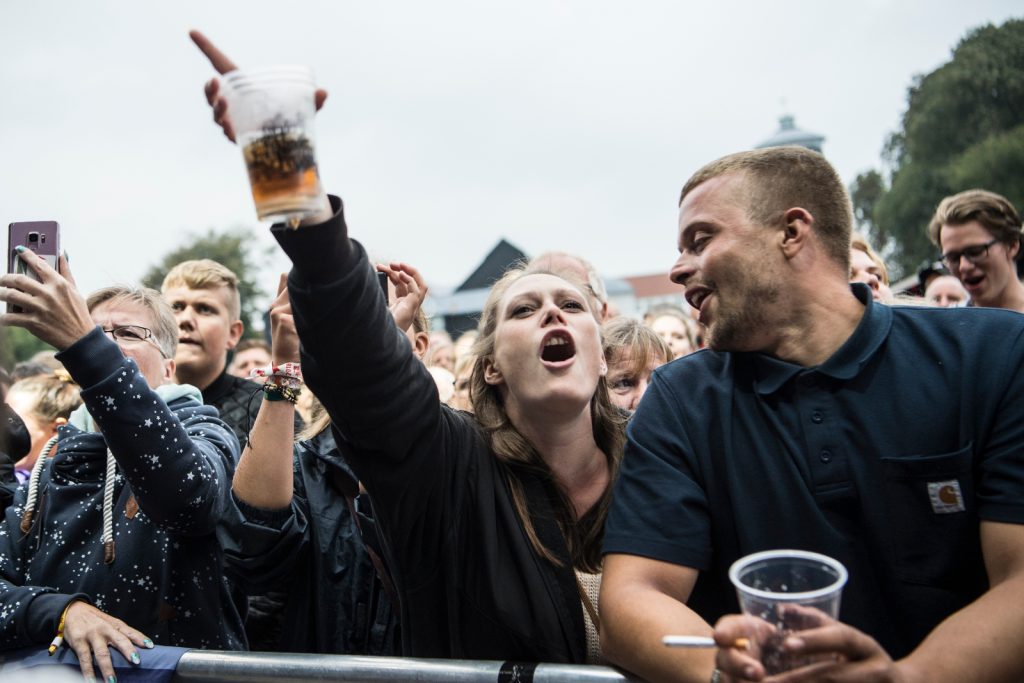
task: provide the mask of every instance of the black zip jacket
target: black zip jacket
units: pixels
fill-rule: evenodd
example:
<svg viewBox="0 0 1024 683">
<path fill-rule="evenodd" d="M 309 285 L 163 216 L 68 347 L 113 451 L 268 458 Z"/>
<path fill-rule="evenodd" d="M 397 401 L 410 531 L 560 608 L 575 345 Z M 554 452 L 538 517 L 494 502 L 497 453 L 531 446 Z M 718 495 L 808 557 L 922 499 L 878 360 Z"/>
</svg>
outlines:
<svg viewBox="0 0 1024 683">
<path fill-rule="evenodd" d="M 301 343 L 304 377 L 331 414 L 339 447 L 370 494 L 400 602 L 403 655 L 426 657 L 584 663 L 586 654 L 582 608 L 566 546 L 553 517 L 547 484 L 524 472 L 513 472 L 492 454 L 473 417 L 441 405 L 430 373 L 412 354 L 407 339 L 395 327 L 374 273 L 360 244 L 349 241 L 339 199 L 332 198 L 335 215 L 324 224 L 291 230 L 278 224 L 273 233 L 294 264 L 289 277 L 289 291 Z M 563 560 L 557 567 L 535 554 L 513 506 L 507 479 L 517 475 L 527 490 L 532 521 L 545 544 Z"/>
<path fill-rule="evenodd" d="M 346 497 L 358 494 L 358 482 L 338 451 L 330 431 L 325 431 L 310 440 L 295 445 L 293 464 L 293 501 L 289 507 L 279 511 L 264 510 L 248 505 L 234 496 L 239 518 L 223 533 L 228 576 L 246 592 L 282 591 L 285 608 L 269 649 L 276 651 L 333 654 L 398 655 L 397 619 L 361 538 L 360 527 L 353 519 Z M 361 524 L 365 530 L 370 520 L 363 518 Z"/>
</svg>

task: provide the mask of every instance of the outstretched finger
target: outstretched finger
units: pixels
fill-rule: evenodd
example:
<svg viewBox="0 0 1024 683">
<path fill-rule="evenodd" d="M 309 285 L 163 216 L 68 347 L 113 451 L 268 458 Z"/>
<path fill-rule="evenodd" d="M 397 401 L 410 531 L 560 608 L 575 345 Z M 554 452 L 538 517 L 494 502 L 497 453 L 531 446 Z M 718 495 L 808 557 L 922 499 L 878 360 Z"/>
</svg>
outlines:
<svg viewBox="0 0 1024 683">
<path fill-rule="evenodd" d="M 125 624 L 120 624 L 115 628 L 115 632 L 110 638 L 110 645 L 118 650 L 125 659 L 135 665 L 141 664 L 141 653 L 137 650 L 136 645 L 141 645 L 148 639 L 143 635 Z"/>
<path fill-rule="evenodd" d="M 204 54 L 209 60 L 216 71 L 221 74 L 225 74 L 238 68 L 235 63 L 216 47 L 207 37 L 197 30 L 191 30 L 189 33 L 190 37 L 196 45 Z"/>
<path fill-rule="evenodd" d="M 71 646 L 78 659 L 81 672 L 86 681 L 95 681 L 92 652 L 87 640 L 83 639 Z"/>
<path fill-rule="evenodd" d="M 109 649 L 109 642 L 106 635 L 97 632 L 89 639 L 94 659 L 99 669 L 102 680 L 110 682 L 116 680 L 113 663 Z"/>
</svg>

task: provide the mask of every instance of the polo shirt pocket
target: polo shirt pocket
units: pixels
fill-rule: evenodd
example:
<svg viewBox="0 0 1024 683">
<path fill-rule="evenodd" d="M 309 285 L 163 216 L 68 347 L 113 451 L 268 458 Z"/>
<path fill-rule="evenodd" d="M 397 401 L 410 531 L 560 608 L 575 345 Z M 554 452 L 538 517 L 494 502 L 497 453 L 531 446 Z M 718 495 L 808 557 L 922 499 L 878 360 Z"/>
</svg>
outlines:
<svg viewBox="0 0 1024 683">
<path fill-rule="evenodd" d="M 980 556 L 972 463 L 973 441 L 960 449 L 950 453 L 901 457 L 883 457 L 885 506 L 888 512 L 888 526 L 896 576 L 901 580 L 946 588 L 954 588 L 974 572 Z"/>
</svg>

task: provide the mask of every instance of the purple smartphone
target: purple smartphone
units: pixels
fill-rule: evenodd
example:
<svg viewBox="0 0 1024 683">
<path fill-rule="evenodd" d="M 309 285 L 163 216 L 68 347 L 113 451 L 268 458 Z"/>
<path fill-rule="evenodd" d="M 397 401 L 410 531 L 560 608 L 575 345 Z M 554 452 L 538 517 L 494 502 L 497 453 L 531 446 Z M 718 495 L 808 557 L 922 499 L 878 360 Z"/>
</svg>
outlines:
<svg viewBox="0 0 1024 683">
<path fill-rule="evenodd" d="M 9 224 L 8 245 L 8 273 L 23 274 L 38 280 L 34 271 L 27 267 L 23 260 L 19 258 L 15 248 L 20 245 L 32 250 L 42 257 L 52 268 L 57 269 L 60 250 L 59 224 L 54 221 L 34 221 L 30 222 L 16 222 Z M 21 312 L 17 307 L 8 305 L 8 312 Z"/>
</svg>

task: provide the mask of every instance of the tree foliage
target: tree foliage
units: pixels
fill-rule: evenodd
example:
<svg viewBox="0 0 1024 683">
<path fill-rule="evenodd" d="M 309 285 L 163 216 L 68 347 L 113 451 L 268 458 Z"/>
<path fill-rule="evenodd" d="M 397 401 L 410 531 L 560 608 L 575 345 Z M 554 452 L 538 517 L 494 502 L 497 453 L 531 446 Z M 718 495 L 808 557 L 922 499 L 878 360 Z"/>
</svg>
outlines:
<svg viewBox="0 0 1024 683">
<path fill-rule="evenodd" d="M 18 327 L 4 327 L 3 332 L 3 342 L 0 351 L 0 365 L 7 368 L 12 368 L 16 363 L 28 360 L 38 352 L 55 350 L 51 346 L 40 340 L 26 330 Z"/>
<path fill-rule="evenodd" d="M 972 31 L 957 46 L 950 61 L 929 74 L 916 77 L 908 93 L 908 104 L 900 130 L 891 135 L 882 152 L 889 169 L 888 183 L 880 190 L 874 183 L 883 177 L 875 171 L 860 174 L 850 189 L 862 228 L 887 255 L 897 276 L 909 274 L 939 251 L 927 239 L 926 227 L 939 201 L 945 196 L 978 186 L 1004 195 L 1020 209 L 1024 201 L 1024 20 L 1011 20 L 999 27 L 987 25 Z"/>
<path fill-rule="evenodd" d="M 186 260 L 201 259 L 211 259 L 223 265 L 235 273 L 239 279 L 239 291 L 241 302 L 241 319 L 245 327 L 245 337 L 258 337 L 258 330 L 262 328 L 262 317 L 259 304 L 265 292 L 258 283 L 261 267 L 267 259 L 268 250 L 256 250 L 254 236 L 245 228 L 236 228 L 225 232 L 217 232 L 211 229 L 202 235 L 188 234 L 183 245 L 164 256 L 160 262 L 150 268 L 142 278 L 142 283 L 146 286 L 159 289 L 167 273 L 176 265 Z"/>
</svg>

